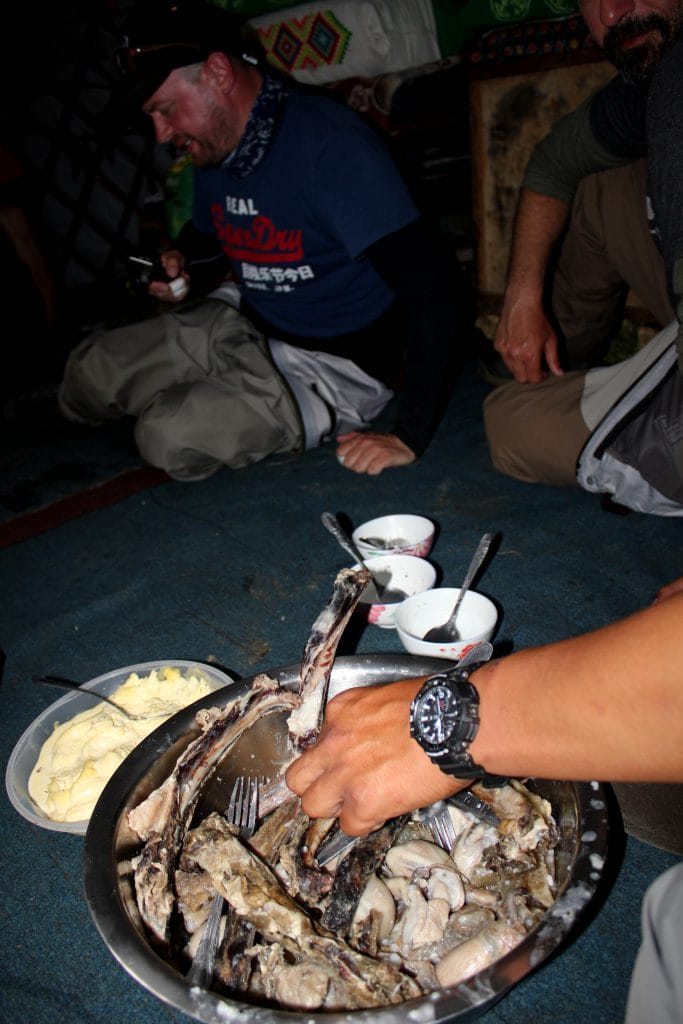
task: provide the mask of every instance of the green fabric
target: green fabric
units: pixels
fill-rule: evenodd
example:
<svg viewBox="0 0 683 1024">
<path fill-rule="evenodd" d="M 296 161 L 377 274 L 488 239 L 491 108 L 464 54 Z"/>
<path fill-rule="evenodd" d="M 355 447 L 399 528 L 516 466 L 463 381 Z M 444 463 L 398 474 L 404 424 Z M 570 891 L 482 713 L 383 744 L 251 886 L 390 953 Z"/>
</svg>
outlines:
<svg viewBox="0 0 683 1024">
<path fill-rule="evenodd" d="M 443 56 L 451 56 L 461 52 L 480 34 L 490 29 L 539 19 L 564 17 L 576 12 L 577 8 L 576 0 L 432 0 L 439 47 Z M 210 0 L 213 5 L 229 12 L 247 19 L 274 11 L 299 6 L 291 0 Z"/>
<path fill-rule="evenodd" d="M 450 56 L 461 52 L 479 35 L 487 30 L 534 20 L 568 16 L 577 10 L 576 0 L 432 0 L 440 50 L 443 56 Z"/>
<path fill-rule="evenodd" d="M 213 5 L 217 7 L 233 14 L 243 16 L 248 19 L 254 17 L 273 11 L 298 5 L 290 0 L 209 0 Z"/>
<path fill-rule="evenodd" d="M 165 194 L 164 207 L 166 230 L 171 239 L 177 238 L 184 224 L 191 218 L 193 198 L 193 169 L 192 158 L 187 154 L 183 154 L 170 166 L 165 180 L 164 189 Z"/>
</svg>

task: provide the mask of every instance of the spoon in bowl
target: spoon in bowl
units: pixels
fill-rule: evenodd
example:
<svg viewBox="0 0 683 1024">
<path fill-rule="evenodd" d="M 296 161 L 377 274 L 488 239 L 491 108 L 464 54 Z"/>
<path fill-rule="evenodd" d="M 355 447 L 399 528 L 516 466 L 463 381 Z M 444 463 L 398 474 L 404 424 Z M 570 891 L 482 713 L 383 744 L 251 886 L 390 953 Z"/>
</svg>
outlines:
<svg viewBox="0 0 683 1024">
<path fill-rule="evenodd" d="M 387 603 L 394 603 L 404 600 L 409 594 L 399 589 L 391 589 L 388 584 L 383 584 L 371 570 L 351 536 L 344 531 L 336 517 L 332 513 L 323 512 L 321 516 L 322 523 L 337 540 L 340 545 L 361 565 L 370 573 L 380 602 Z"/>
<path fill-rule="evenodd" d="M 460 639 L 460 635 L 456 625 L 458 613 L 466 592 L 470 587 L 489 550 L 494 536 L 487 532 L 482 537 L 473 556 L 465 578 L 460 589 L 453 611 L 445 622 L 429 629 L 422 639 L 427 642 L 434 643 L 451 643 Z"/>
<path fill-rule="evenodd" d="M 78 692 L 83 694 L 108 703 L 119 711 L 126 717 L 132 720 L 142 720 L 149 716 L 133 714 L 121 705 L 107 697 L 93 690 L 84 689 L 81 685 L 75 682 L 59 676 L 49 675 L 31 677 L 33 682 L 54 686 Z"/>
</svg>

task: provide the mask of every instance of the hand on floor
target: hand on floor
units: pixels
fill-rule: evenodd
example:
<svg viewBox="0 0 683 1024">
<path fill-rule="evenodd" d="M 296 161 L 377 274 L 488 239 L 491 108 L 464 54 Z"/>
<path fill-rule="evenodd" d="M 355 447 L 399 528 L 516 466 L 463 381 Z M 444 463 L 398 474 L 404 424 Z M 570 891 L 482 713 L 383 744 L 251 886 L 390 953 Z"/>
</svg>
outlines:
<svg viewBox="0 0 683 1024">
<path fill-rule="evenodd" d="M 394 434 L 374 432 L 354 432 L 338 435 L 337 458 L 344 467 L 358 473 L 365 473 L 369 475 L 377 475 L 387 468 L 407 465 L 415 461 L 415 453 Z"/>
</svg>

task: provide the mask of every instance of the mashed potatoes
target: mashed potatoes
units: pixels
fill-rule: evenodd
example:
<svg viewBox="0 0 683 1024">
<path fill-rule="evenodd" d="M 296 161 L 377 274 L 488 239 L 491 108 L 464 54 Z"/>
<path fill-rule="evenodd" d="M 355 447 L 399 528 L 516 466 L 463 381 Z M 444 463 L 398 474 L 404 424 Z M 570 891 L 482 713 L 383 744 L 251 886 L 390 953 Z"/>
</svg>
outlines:
<svg viewBox="0 0 683 1024">
<path fill-rule="evenodd" d="M 212 689 L 207 680 L 198 675 L 183 676 L 177 668 L 167 667 L 152 671 L 148 676 L 132 675 L 109 697 L 133 715 L 145 715 L 141 720 L 131 719 L 104 701 L 55 727 L 53 732 L 43 745 L 37 762 L 30 776 L 28 785 L 30 796 L 43 813 L 51 820 L 65 822 L 83 821 L 88 819 L 105 785 L 130 751 L 147 735 L 178 711 L 209 693 Z"/>
</svg>

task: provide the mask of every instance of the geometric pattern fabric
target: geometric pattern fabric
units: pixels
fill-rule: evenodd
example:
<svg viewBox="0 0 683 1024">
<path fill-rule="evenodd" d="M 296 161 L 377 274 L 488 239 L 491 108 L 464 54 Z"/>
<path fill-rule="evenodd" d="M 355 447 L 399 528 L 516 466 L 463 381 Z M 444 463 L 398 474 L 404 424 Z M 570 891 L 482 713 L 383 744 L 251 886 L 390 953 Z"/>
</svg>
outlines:
<svg viewBox="0 0 683 1024">
<path fill-rule="evenodd" d="M 299 70 L 310 69 L 342 63 L 352 35 L 351 31 L 341 23 L 331 11 L 312 12 L 300 18 L 292 17 L 286 21 L 258 28 L 259 37 L 266 50 L 269 62 L 289 73 Z"/>
</svg>

